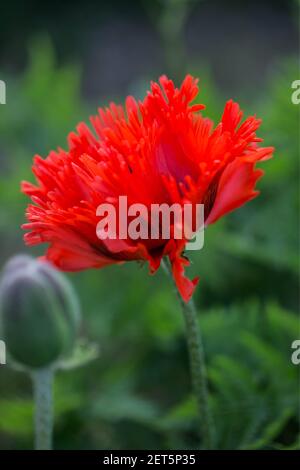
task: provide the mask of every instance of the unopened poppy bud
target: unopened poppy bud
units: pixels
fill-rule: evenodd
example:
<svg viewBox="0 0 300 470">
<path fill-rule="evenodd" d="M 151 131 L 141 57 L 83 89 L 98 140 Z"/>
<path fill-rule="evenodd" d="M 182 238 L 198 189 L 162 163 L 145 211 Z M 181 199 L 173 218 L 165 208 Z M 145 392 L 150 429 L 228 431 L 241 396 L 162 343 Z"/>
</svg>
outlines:
<svg viewBox="0 0 300 470">
<path fill-rule="evenodd" d="M 5 342 L 7 350 L 15 361 L 32 368 L 38 368 L 45 367 L 65 356 L 72 350 L 78 329 L 79 319 L 79 306 L 76 294 L 67 279 L 47 262 L 39 261 L 24 254 L 13 258 L 8 262 L 4 269 L 0 285 L 0 336 Z"/>
</svg>

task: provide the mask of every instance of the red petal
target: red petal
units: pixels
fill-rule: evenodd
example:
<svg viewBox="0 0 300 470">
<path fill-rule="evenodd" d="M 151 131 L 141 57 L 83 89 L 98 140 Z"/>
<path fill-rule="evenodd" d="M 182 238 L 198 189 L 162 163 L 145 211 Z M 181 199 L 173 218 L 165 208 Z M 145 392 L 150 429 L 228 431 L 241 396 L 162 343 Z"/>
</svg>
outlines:
<svg viewBox="0 0 300 470">
<path fill-rule="evenodd" d="M 255 185 L 257 181 L 264 173 L 261 169 L 255 169 L 255 163 L 247 162 L 237 158 L 225 169 L 220 179 L 214 204 L 205 222 L 205 226 L 217 221 L 221 217 L 227 213 L 239 207 L 259 194 L 259 192 L 255 190 Z"/>
<path fill-rule="evenodd" d="M 199 276 L 191 280 L 184 275 L 185 271 L 185 267 L 190 265 L 189 261 L 182 257 L 173 259 L 175 260 L 172 263 L 172 271 L 175 282 L 179 292 L 181 296 L 185 302 L 189 302 L 199 281 Z"/>
<path fill-rule="evenodd" d="M 199 281 L 199 276 L 191 280 L 185 276 L 185 267 L 190 266 L 190 261 L 186 258 L 181 255 L 185 245 L 185 244 L 182 240 L 175 245 L 174 240 L 171 240 L 168 245 L 173 250 L 168 254 L 172 267 L 172 272 L 175 283 L 182 298 L 186 303 L 190 300 L 197 285 Z"/>
</svg>

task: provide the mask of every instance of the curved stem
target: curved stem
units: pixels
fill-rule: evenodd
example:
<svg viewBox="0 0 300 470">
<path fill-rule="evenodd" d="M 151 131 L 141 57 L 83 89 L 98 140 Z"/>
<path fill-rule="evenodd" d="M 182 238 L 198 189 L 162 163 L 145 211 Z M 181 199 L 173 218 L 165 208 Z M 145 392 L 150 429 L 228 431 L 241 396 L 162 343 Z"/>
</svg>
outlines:
<svg viewBox="0 0 300 470">
<path fill-rule="evenodd" d="M 192 300 L 188 303 L 185 303 L 179 294 L 175 285 L 176 292 L 179 299 L 185 322 L 188 347 L 189 353 L 191 374 L 194 392 L 197 403 L 201 432 L 205 449 L 212 449 L 214 446 L 214 427 L 208 401 L 208 392 L 205 359 L 203 345 L 199 325 L 198 325 L 196 312 L 194 304 Z M 164 265 L 173 282 L 173 278 L 170 263 L 164 261 Z"/>
<path fill-rule="evenodd" d="M 52 448 L 53 415 L 53 400 L 52 396 L 53 378 L 53 370 L 49 367 L 44 369 L 39 369 L 32 372 L 32 376 L 34 392 L 35 412 L 35 450 L 51 450 Z"/>
</svg>

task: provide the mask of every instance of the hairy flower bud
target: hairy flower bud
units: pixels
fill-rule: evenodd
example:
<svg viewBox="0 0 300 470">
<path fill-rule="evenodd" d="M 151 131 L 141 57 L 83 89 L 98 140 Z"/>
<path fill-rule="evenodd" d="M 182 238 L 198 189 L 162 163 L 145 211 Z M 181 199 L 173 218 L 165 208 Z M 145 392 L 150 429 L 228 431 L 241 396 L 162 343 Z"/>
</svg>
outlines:
<svg viewBox="0 0 300 470">
<path fill-rule="evenodd" d="M 7 350 L 15 361 L 32 368 L 40 368 L 48 365 L 68 354 L 73 347 L 77 332 L 79 321 L 79 306 L 77 297 L 72 287 L 65 277 L 48 263 L 23 255 L 19 255 L 11 259 L 4 268 L 0 286 L 0 324 L 1 338 L 5 341 Z"/>
</svg>

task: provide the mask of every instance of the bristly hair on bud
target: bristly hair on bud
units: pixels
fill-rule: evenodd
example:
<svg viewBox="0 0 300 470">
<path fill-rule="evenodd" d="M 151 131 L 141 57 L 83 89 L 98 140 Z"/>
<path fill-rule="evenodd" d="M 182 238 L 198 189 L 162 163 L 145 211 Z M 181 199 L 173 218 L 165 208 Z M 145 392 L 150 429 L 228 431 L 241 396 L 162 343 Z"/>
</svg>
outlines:
<svg viewBox="0 0 300 470">
<path fill-rule="evenodd" d="M 3 269 L 0 285 L 0 326 L 1 336 L 5 342 L 9 354 L 15 362 L 30 368 L 44 368 L 70 353 L 73 347 L 77 335 L 80 317 L 78 300 L 75 292 L 70 284 L 63 275 L 46 261 L 40 261 L 25 255 L 19 255 L 12 258 Z"/>
</svg>

